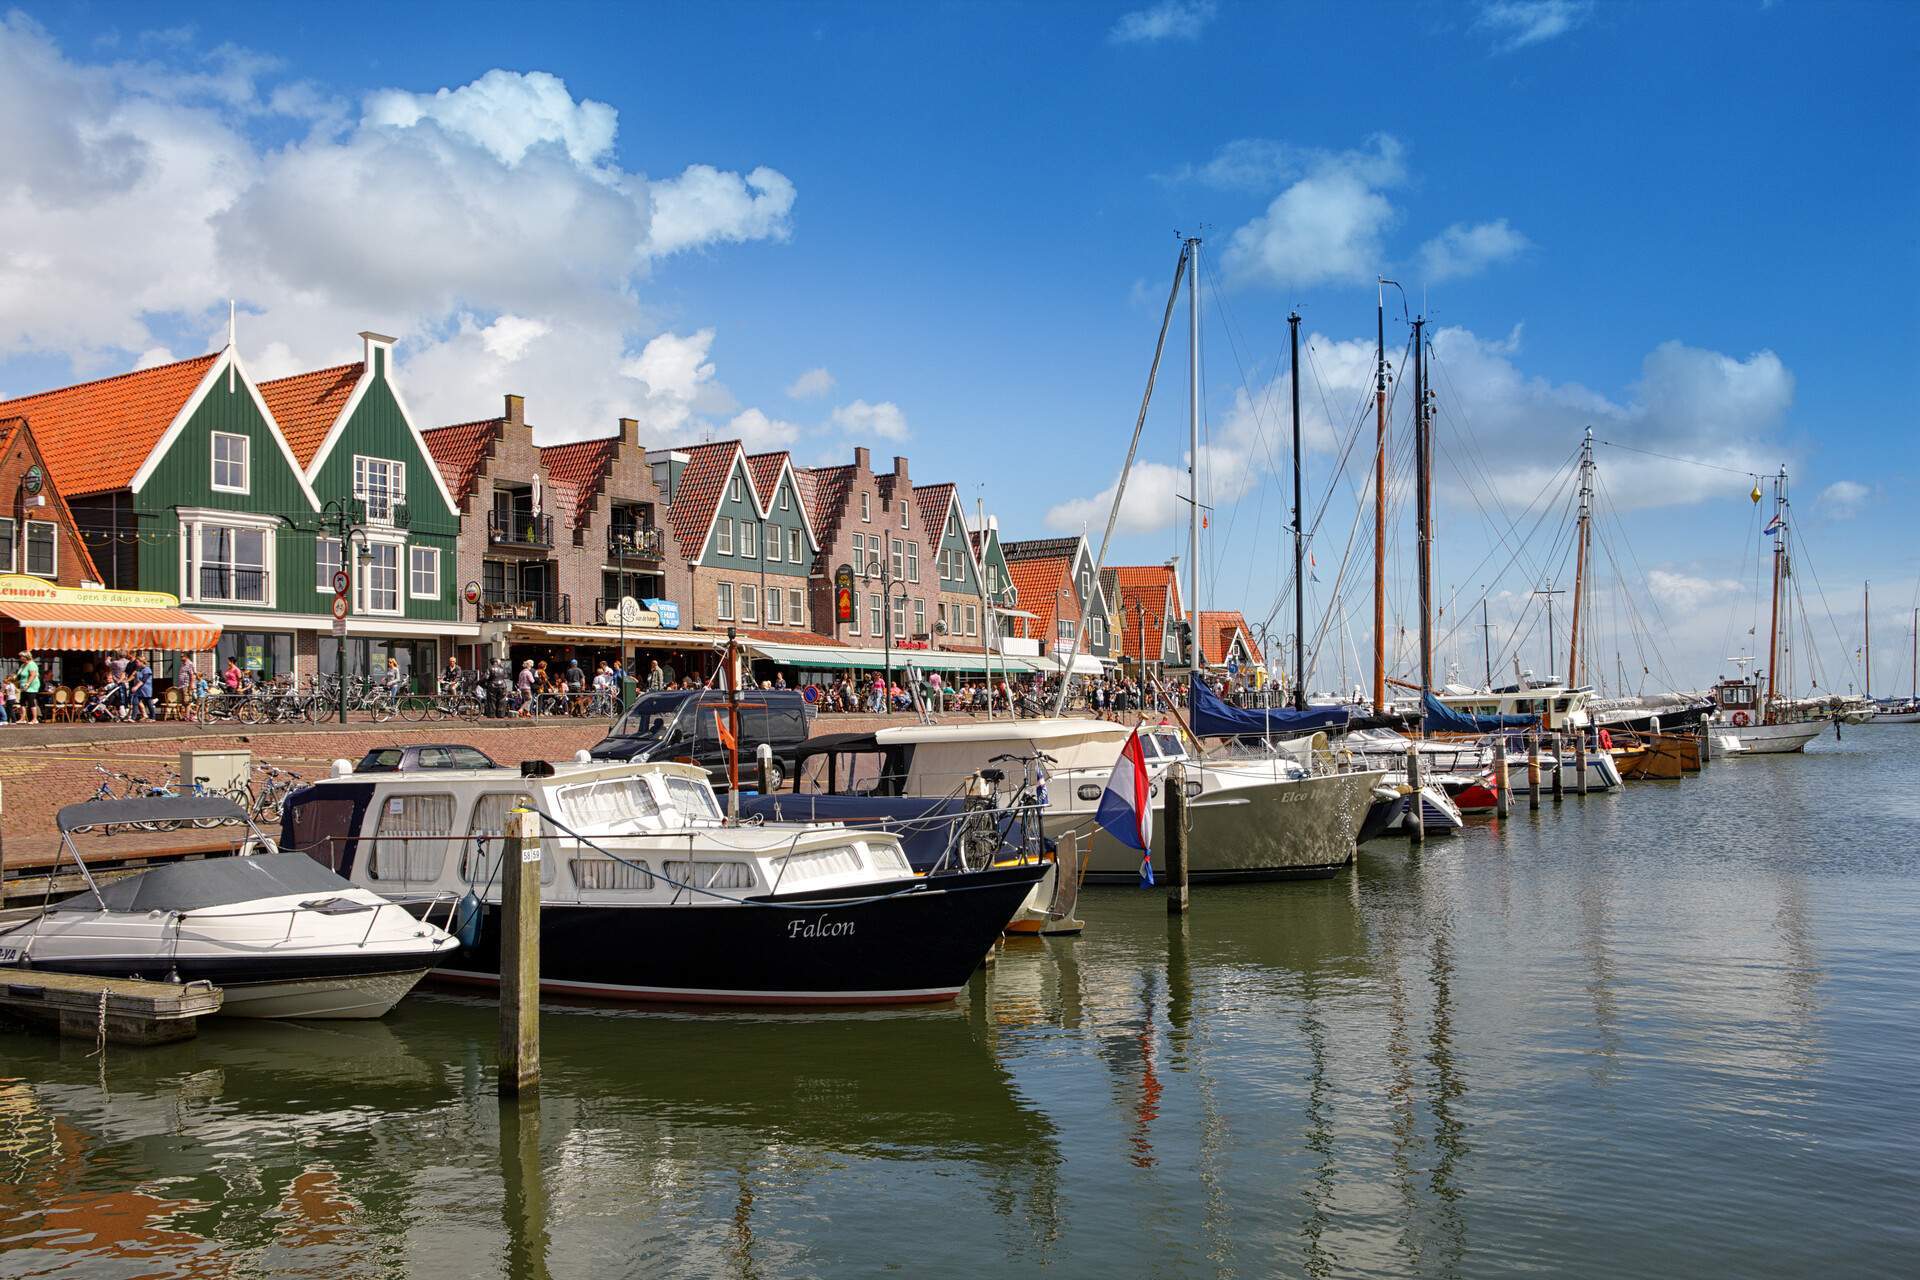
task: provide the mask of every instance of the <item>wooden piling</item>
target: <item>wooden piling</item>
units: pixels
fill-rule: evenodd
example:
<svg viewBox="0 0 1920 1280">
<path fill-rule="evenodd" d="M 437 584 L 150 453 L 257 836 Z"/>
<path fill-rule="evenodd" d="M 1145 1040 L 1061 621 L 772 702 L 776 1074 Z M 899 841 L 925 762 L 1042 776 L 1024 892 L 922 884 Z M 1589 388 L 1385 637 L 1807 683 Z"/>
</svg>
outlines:
<svg viewBox="0 0 1920 1280">
<path fill-rule="evenodd" d="M 1496 813 L 1499 818 L 1507 818 L 1511 811 L 1511 782 L 1505 740 L 1501 738 L 1496 740 L 1494 747 L 1494 779 L 1496 795 Z"/>
<path fill-rule="evenodd" d="M 1537 733 L 1530 736 L 1528 742 L 1529 809 L 1536 812 L 1540 807 L 1541 795 L 1541 772 L 1540 741 Z"/>
<path fill-rule="evenodd" d="M 773 757 L 771 745 L 762 742 L 756 748 L 757 786 L 759 794 L 764 797 L 772 794 L 773 789 L 771 780 Z"/>
<path fill-rule="evenodd" d="M 1588 758 L 1585 733 L 1577 731 L 1575 735 L 1576 783 L 1576 793 L 1584 798 L 1588 792 L 1587 762 Z"/>
<path fill-rule="evenodd" d="M 1407 749 L 1407 763 L 1406 770 L 1409 789 L 1407 814 L 1405 820 L 1407 836 L 1411 844 L 1419 845 L 1424 843 L 1424 806 L 1422 800 L 1422 779 L 1421 756 L 1417 743 L 1410 743 Z"/>
<path fill-rule="evenodd" d="M 1699 761 L 1702 768 L 1711 762 L 1711 727 L 1709 723 L 1703 720 L 1696 727 L 1699 745 Z"/>
<path fill-rule="evenodd" d="M 1561 734 L 1555 733 L 1552 739 L 1551 747 L 1553 759 L 1551 786 L 1552 798 L 1557 802 L 1564 800 L 1564 772 L 1563 768 L 1564 746 Z"/>
<path fill-rule="evenodd" d="M 539 1037 L 539 969 L 541 857 L 538 814 L 517 809 L 508 815 L 500 866 L 502 883 L 499 1000 L 500 1024 L 498 1092 L 505 1098 L 538 1089 L 540 1074 Z"/>
<path fill-rule="evenodd" d="M 1186 768 L 1181 762 L 1169 766 L 1163 780 L 1165 837 L 1163 845 L 1165 852 L 1165 871 L 1168 883 L 1167 907 L 1170 914 L 1181 915 L 1187 911 L 1189 904 L 1188 814 L 1189 802 L 1186 787 Z"/>
</svg>

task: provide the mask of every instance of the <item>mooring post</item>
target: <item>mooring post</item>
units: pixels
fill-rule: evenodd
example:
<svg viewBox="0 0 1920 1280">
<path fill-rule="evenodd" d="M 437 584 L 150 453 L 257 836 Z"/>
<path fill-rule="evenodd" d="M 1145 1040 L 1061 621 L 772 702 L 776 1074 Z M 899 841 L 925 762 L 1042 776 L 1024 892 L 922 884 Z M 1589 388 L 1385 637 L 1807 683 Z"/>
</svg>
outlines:
<svg viewBox="0 0 1920 1280">
<path fill-rule="evenodd" d="M 505 1098 L 537 1090 L 540 1077 L 539 1036 L 539 968 L 541 857 L 538 814 L 517 808 L 508 815 L 501 857 L 500 1025 L 498 1092 Z"/>
<path fill-rule="evenodd" d="M 1575 736 L 1575 750 L 1577 774 L 1576 787 L 1577 794 L 1583 798 L 1588 792 L 1587 764 L 1588 758 L 1585 730 L 1577 730 Z"/>
<path fill-rule="evenodd" d="M 756 748 L 757 786 L 760 795 L 764 797 L 772 794 L 772 777 L 773 753 L 770 744 L 762 742 Z"/>
<path fill-rule="evenodd" d="M 1552 738 L 1551 747 L 1553 762 L 1552 768 L 1551 789 L 1552 798 L 1557 802 L 1564 800 L 1564 774 L 1563 765 L 1564 745 L 1560 733 L 1555 733 Z"/>
<path fill-rule="evenodd" d="M 1496 795 L 1496 816 L 1503 819 L 1510 815 L 1511 805 L 1510 776 L 1505 738 L 1496 739 L 1494 747 L 1494 776 Z"/>
<path fill-rule="evenodd" d="M 1168 883 L 1167 907 L 1170 914 L 1185 914 L 1189 905 L 1188 836 L 1188 816 L 1189 800 L 1186 788 L 1186 767 L 1179 762 L 1169 767 L 1164 776 L 1165 872 Z"/>
<path fill-rule="evenodd" d="M 1421 755 L 1417 743 L 1410 743 L 1407 749 L 1407 761 L 1406 770 L 1409 789 L 1407 814 L 1404 820 L 1409 842 L 1418 845 L 1424 843 L 1424 807 L 1422 799 L 1422 788 Z"/>
<path fill-rule="evenodd" d="M 1540 808 L 1541 796 L 1541 760 L 1539 735 L 1535 733 L 1528 737 L 1528 761 L 1529 807 L 1531 811 L 1536 811 Z"/>
</svg>

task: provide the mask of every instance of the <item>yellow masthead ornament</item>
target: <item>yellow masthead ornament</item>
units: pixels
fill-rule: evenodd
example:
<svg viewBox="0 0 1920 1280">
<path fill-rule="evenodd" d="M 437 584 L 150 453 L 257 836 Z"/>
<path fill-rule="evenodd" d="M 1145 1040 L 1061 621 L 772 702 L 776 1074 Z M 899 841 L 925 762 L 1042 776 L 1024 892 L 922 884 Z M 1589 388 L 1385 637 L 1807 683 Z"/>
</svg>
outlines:
<svg viewBox="0 0 1920 1280">
<path fill-rule="evenodd" d="M 1754 504 L 1758 504 L 1761 500 L 1763 496 L 1761 488 L 1757 481 L 1750 494 L 1750 499 Z"/>
</svg>

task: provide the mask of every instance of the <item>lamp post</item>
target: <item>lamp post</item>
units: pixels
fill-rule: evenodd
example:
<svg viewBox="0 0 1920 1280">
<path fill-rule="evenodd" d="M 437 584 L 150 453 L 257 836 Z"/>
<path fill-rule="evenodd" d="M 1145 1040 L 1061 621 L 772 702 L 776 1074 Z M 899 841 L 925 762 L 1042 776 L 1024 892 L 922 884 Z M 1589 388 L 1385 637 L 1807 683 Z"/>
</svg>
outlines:
<svg viewBox="0 0 1920 1280">
<path fill-rule="evenodd" d="M 899 589 L 897 598 L 904 604 L 911 595 L 908 584 L 892 575 L 890 561 L 882 558 L 877 571 L 871 564 L 863 576 L 868 585 L 879 584 L 883 598 L 883 647 L 886 687 L 883 693 L 883 714 L 891 715 L 891 694 L 893 669 L 891 655 L 893 637 L 892 608 L 895 597 L 895 587 Z"/>
<path fill-rule="evenodd" d="M 336 498 L 328 501 L 323 508 L 320 524 L 322 530 L 333 534 L 340 543 L 340 568 L 348 573 L 348 588 L 351 593 L 353 582 L 349 554 L 356 534 L 361 542 L 361 556 L 370 560 L 370 552 L 367 548 L 367 534 L 361 523 L 362 514 L 357 500 Z M 341 725 L 347 724 L 349 698 L 346 654 L 347 646 L 344 625 L 336 639 L 337 718 Z"/>
</svg>

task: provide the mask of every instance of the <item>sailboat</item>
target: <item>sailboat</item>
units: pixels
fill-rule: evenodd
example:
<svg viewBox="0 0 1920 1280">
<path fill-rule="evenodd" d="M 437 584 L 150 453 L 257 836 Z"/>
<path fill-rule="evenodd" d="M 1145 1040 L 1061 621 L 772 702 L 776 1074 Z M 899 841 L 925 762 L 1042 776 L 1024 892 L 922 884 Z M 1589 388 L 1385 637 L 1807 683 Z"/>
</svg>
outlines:
<svg viewBox="0 0 1920 1280">
<path fill-rule="evenodd" d="M 1912 628 L 1912 682 L 1909 698 L 1902 702 L 1878 703 L 1871 717 L 1873 723 L 1920 723 L 1920 609 L 1915 609 L 1911 618 Z"/>
<path fill-rule="evenodd" d="M 1774 513 L 1765 530 L 1772 541 L 1772 577 L 1768 653 L 1765 669 L 1748 674 L 1747 667 L 1757 659 L 1752 655 L 1730 658 L 1740 674 L 1718 681 L 1711 692 L 1719 709 L 1714 713 L 1711 730 L 1719 747 L 1728 754 L 1798 753 L 1825 729 L 1826 718 L 1812 719 L 1806 707 L 1791 705 L 1791 695 L 1778 686 L 1782 603 L 1790 608 L 1792 564 L 1788 549 L 1788 477 L 1784 464 L 1773 480 Z M 1761 492 L 1756 484 L 1755 499 Z"/>
</svg>

